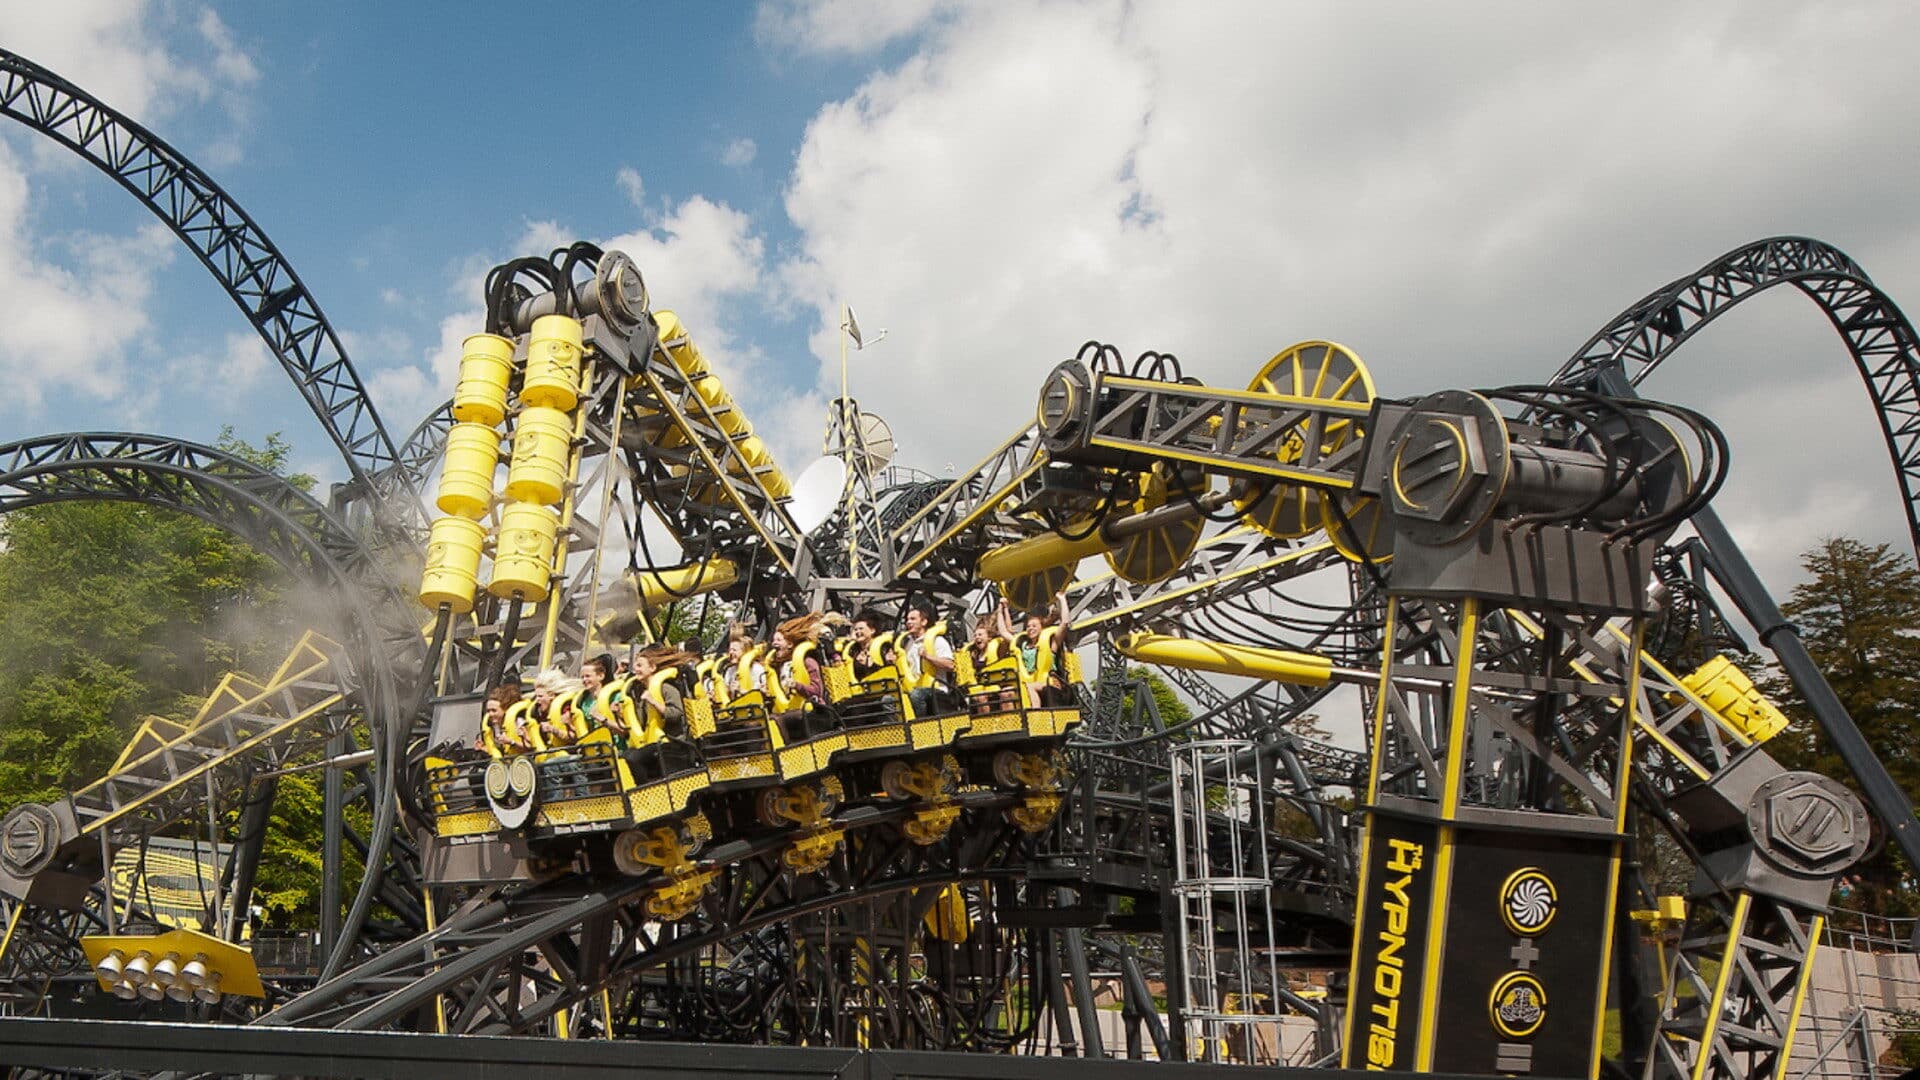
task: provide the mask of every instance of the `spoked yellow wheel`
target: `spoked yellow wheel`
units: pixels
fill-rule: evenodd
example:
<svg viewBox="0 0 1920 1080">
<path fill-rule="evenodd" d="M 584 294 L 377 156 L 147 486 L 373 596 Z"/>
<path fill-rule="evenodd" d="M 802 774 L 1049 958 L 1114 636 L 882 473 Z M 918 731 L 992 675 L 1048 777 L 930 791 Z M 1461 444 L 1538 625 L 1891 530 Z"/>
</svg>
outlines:
<svg viewBox="0 0 1920 1080">
<path fill-rule="evenodd" d="M 1374 388 L 1369 372 L 1358 356 L 1349 349 L 1334 342 L 1316 340 L 1297 343 L 1268 360 L 1250 383 L 1249 390 L 1300 398 L 1368 404 L 1373 400 Z M 1298 538 L 1324 527 L 1320 493 L 1314 488 L 1280 481 L 1250 493 L 1235 504 L 1245 523 L 1282 540 Z M 1365 436 L 1359 421 L 1342 418 L 1328 420 L 1318 436 L 1320 455 L 1330 454 Z M 1279 444 L 1275 456 L 1282 464 L 1298 462 L 1303 457 L 1312 424 L 1305 418 Z"/>
<path fill-rule="evenodd" d="M 1015 609 L 1022 612 L 1046 609 L 1052 605 L 1056 594 L 1067 586 L 1072 577 L 1074 566 L 1064 565 L 1048 568 L 1033 574 L 1009 580 L 1001 584 L 1001 593 Z"/>
<path fill-rule="evenodd" d="M 1198 546 L 1205 523 L 1204 518 L 1194 518 L 1172 522 L 1126 538 L 1105 553 L 1105 560 L 1119 577 L 1136 584 L 1152 584 L 1165 580 L 1186 564 Z M 1141 477 L 1141 498 L 1127 509 L 1130 514 L 1158 508 L 1172 498 L 1182 497 L 1169 490 L 1169 479 L 1159 467 Z M 1194 484 L 1200 493 L 1205 491 L 1205 479 Z"/>
</svg>

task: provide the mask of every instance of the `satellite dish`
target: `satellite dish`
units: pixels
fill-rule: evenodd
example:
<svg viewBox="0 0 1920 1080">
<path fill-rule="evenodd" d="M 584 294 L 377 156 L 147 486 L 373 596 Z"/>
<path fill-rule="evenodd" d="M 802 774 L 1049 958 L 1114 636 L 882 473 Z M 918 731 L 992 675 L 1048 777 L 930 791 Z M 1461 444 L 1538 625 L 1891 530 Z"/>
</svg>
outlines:
<svg viewBox="0 0 1920 1080">
<path fill-rule="evenodd" d="M 795 524 L 803 534 L 810 533 L 829 518 L 839 506 L 846 482 L 846 466 L 838 457 L 822 457 L 806 467 L 795 482 L 788 510 Z"/>
<path fill-rule="evenodd" d="M 880 470 L 892 461 L 896 448 L 894 436 L 888 423 L 876 414 L 861 412 L 860 417 L 860 430 L 865 460 L 866 471 L 870 473 Z"/>
</svg>

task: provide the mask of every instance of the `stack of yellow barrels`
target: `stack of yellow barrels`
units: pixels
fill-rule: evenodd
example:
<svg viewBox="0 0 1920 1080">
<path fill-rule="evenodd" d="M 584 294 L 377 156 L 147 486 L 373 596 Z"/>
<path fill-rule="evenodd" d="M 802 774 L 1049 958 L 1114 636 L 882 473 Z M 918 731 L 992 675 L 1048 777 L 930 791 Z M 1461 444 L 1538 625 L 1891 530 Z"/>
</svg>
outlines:
<svg viewBox="0 0 1920 1080">
<path fill-rule="evenodd" d="M 566 496 L 583 359 L 582 323 L 568 316 L 548 315 L 535 320 L 529 336 L 526 367 L 512 429 L 512 452 L 488 592 L 502 599 L 542 600 L 548 591 L 559 527 L 557 507 Z M 445 605 L 457 614 L 471 611 L 475 598 L 502 439 L 499 427 L 506 419 L 515 348 L 512 339 L 484 332 L 466 338 L 436 506 L 447 515 L 433 522 L 419 599 L 430 610 Z"/>
<path fill-rule="evenodd" d="M 547 595 L 559 527 L 558 507 L 566 493 L 574 439 L 573 411 L 578 404 L 583 358 L 582 323 L 568 316 L 549 315 L 534 319 L 529 337 L 526 369 L 519 397 L 522 407 L 514 421 L 511 457 L 489 592 L 498 597 L 537 600 Z"/>
</svg>

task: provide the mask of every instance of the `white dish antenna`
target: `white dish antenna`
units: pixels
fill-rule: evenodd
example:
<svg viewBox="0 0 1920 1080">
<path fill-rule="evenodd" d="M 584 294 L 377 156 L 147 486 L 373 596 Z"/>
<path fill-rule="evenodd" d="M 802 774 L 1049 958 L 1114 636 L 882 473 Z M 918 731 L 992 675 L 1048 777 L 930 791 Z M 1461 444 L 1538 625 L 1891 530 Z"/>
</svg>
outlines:
<svg viewBox="0 0 1920 1080">
<path fill-rule="evenodd" d="M 861 412 L 859 419 L 866 471 L 870 474 L 886 467 L 893 459 L 896 449 L 895 439 L 892 430 L 886 421 L 876 414 Z"/>
<path fill-rule="evenodd" d="M 846 466 L 838 457 L 822 457 L 806 467 L 795 482 L 788 510 L 795 524 L 803 534 L 810 533 L 829 518 L 839 507 L 846 480 Z"/>
</svg>

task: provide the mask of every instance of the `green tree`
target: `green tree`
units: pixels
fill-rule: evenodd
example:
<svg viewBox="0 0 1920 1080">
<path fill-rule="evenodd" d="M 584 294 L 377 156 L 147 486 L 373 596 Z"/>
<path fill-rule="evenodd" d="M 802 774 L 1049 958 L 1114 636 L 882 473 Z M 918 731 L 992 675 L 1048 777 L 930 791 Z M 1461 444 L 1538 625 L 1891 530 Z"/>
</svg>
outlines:
<svg viewBox="0 0 1920 1080">
<path fill-rule="evenodd" d="M 1910 558 L 1885 544 L 1871 545 L 1845 537 L 1826 538 L 1801 557 L 1809 579 L 1796 587 L 1782 611 L 1798 625 L 1807 649 L 1890 775 L 1913 800 L 1920 801 L 1920 574 Z M 1791 683 L 1776 672 L 1765 680 L 1765 689 L 1795 722 L 1766 745 L 1769 751 L 1786 766 L 1840 778 L 1857 789 L 1857 783 Z M 1909 913 L 1920 906 L 1903 883 L 1913 872 L 1889 849 L 1860 866 L 1866 902 L 1887 913 Z"/>
<path fill-rule="evenodd" d="M 0 639 L 0 810 L 24 800 L 46 801 L 103 774 L 144 714 L 189 718 L 220 675 L 237 668 L 258 673 L 278 663 L 298 629 L 289 619 L 284 576 L 272 562 L 220 529 L 177 512 L 127 503 L 85 502 L 42 505 L 0 515 L 0 623 L 9 629 Z M 291 448 L 276 435 L 256 449 L 227 433 L 219 445 L 270 469 L 285 469 Z"/>
<path fill-rule="evenodd" d="M 1143 666 L 1132 666 L 1127 671 L 1129 679 L 1144 683 L 1163 723 L 1169 728 L 1184 722 L 1192 717 L 1192 711 L 1189 705 L 1181 699 L 1163 676 L 1151 669 Z M 1130 713 L 1134 706 L 1134 690 L 1128 690 L 1123 699 L 1123 711 Z"/>
</svg>

